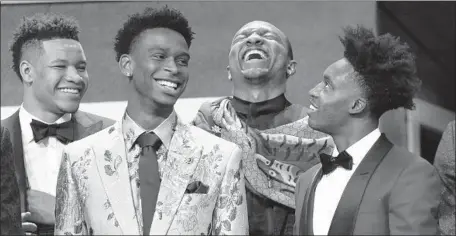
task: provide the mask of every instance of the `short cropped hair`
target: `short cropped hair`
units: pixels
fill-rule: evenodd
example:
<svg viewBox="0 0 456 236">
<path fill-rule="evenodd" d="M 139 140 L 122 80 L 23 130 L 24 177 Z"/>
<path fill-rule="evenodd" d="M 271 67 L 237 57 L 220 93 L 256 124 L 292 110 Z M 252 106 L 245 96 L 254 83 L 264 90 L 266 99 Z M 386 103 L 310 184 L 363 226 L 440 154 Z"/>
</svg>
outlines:
<svg viewBox="0 0 456 236">
<path fill-rule="evenodd" d="M 417 76 L 417 70 L 415 62 L 415 57 L 407 43 L 400 41 L 399 37 L 395 37 L 388 33 L 380 36 L 375 36 L 371 30 L 358 25 L 357 27 L 348 27 L 344 28 L 344 36 L 339 37 L 344 47 L 344 57 L 350 62 L 357 74 L 356 78 L 360 85 L 364 90 L 367 100 L 370 113 L 376 118 L 380 118 L 381 115 L 387 111 L 402 107 L 406 109 L 414 109 L 415 105 L 413 101 L 414 96 L 419 90 L 421 85 L 421 81 Z"/>
<path fill-rule="evenodd" d="M 286 45 L 287 43 L 288 55 L 289 59 L 292 60 L 294 59 L 292 47 L 291 43 L 287 38 L 286 42 L 287 40 Z"/>
<path fill-rule="evenodd" d="M 20 24 L 13 33 L 13 38 L 10 46 L 10 50 L 12 53 L 13 63 L 12 67 L 22 82 L 22 77 L 20 74 L 19 66 L 26 47 L 35 44 L 40 48 L 42 40 L 50 40 L 58 38 L 75 40 L 79 42 L 79 34 L 80 30 L 77 22 L 74 18 L 55 13 L 38 13 L 32 16 L 23 18 Z"/>
<path fill-rule="evenodd" d="M 175 31 L 182 35 L 186 41 L 188 47 L 190 47 L 194 34 L 191 29 L 187 20 L 180 11 L 166 6 L 159 9 L 147 8 L 141 13 L 137 13 L 129 16 L 128 20 L 124 24 L 122 28 L 118 32 L 115 39 L 114 49 L 116 53 L 116 61 L 119 61 L 122 55 L 130 53 L 133 44 L 137 37 L 144 31 L 148 29 L 159 28 L 167 28 Z"/>
</svg>

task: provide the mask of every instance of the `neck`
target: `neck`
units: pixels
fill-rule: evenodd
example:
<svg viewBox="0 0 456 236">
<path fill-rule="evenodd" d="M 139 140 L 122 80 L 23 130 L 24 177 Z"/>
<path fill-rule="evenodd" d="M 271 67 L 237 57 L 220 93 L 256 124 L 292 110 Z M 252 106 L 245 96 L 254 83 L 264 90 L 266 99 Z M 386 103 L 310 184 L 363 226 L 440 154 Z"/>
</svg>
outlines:
<svg viewBox="0 0 456 236">
<path fill-rule="evenodd" d="M 173 106 L 167 107 L 159 106 L 153 102 L 149 100 L 143 99 L 129 99 L 126 110 L 129 116 L 139 125 L 143 128 L 147 130 L 152 130 L 159 126 L 173 111 Z"/>
<path fill-rule="evenodd" d="M 272 99 L 277 97 L 285 93 L 286 89 L 286 84 L 280 85 L 270 83 L 262 85 L 254 85 L 245 83 L 239 86 L 235 86 L 233 90 L 233 96 L 241 99 L 245 101 L 256 103 L 256 102 L 260 102 Z"/>
<path fill-rule="evenodd" d="M 47 123 L 53 123 L 63 116 L 66 113 L 57 113 L 49 111 L 43 108 L 43 106 L 39 103 L 37 99 L 29 97 L 24 92 L 23 102 L 23 106 L 26 111 L 32 115 L 43 121 Z"/>
<path fill-rule="evenodd" d="M 357 142 L 377 128 L 378 128 L 378 120 L 366 120 L 362 121 L 351 123 L 353 124 L 348 125 L 344 128 L 339 133 L 335 134 L 331 134 L 336 146 L 338 151 L 341 152 L 345 150 Z"/>
</svg>

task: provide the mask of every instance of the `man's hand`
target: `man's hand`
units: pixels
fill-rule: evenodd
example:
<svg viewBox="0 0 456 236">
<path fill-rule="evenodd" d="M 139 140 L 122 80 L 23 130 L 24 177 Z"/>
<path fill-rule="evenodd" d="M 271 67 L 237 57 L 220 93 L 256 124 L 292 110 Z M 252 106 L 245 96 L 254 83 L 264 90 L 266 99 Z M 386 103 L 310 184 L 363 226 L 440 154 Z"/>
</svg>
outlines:
<svg viewBox="0 0 456 236">
<path fill-rule="evenodd" d="M 21 213 L 22 227 L 23 230 L 26 235 L 35 235 L 37 228 L 36 224 L 31 222 L 31 213 L 29 212 L 24 212 L 26 213 Z"/>
<path fill-rule="evenodd" d="M 30 218 L 31 222 L 43 224 L 55 224 L 55 197 L 47 193 L 42 192 L 34 190 L 29 190 L 27 194 L 27 198 L 29 206 L 29 210 L 31 214 Z"/>
</svg>

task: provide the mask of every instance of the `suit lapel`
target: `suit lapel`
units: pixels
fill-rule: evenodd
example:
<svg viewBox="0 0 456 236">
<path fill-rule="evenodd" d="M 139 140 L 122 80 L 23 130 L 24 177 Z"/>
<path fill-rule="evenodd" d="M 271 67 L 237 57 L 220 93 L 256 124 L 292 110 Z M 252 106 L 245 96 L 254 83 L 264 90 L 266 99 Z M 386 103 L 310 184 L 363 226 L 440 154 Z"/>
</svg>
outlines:
<svg viewBox="0 0 456 236">
<path fill-rule="evenodd" d="M 122 122 L 117 122 L 107 131 L 107 136 L 105 140 L 100 140 L 100 142 L 104 142 L 108 144 L 107 146 L 96 149 L 95 154 L 99 173 L 115 217 L 121 230 L 124 235 L 138 235 L 140 231 L 137 219 L 133 200 L 131 192 L 131 186 L 128 168 L 127 159 L 125 148 L 125 144 L 122 132 Z"/>
<path fill-rule="evenodd" d="M 313 176 L 309 187 L 306 192 L 302 211 L 301 215 L 302 214 L 300 221 L 300 226 L 299 235 L 313 235 L 313 215 L 314 203 L 315 191 L 318 184 L 322 177 L 322 173 L 321 168 L 320 166 Z"/>
<path fill-rule="evenodd" d="M 3 121 L 4 125 L 10 132 L 12 145 L 13 145 L 13 151 L 15 166 L 16 176 L 18 181 L 20 193 L 21 203 L 21 208 L 22 212 L 28 211 L 27 192 L 28 187 L 28 183 L 24 160 L 22 139 L 22 135 L 20 123 L 19 118 L 19 109 L 14 114 Z"/>
<path fill-rule="evenodd" d="M 343 193 L 336 210 L 329 230 L 328 235 L 354 235 L 354 228 L 360 205 L 365 191 L 371 178 L 379 164 L 381 163 L 383 159 L 392 147 L 392 145 L 386 138 L 383 133 L 366 155 L 353 175 L 350 179 Z"/>
<path fill-rule="evenodd" d="M 159 193 L 157 200 L 156 212 L 155 212 L 150 232 L 150 235 L 166 235 L 173 221 L 175 215 L 183 197 L 186 188 L 199 162 L 202 152 L 202 148 L 194 142 L 194 138 L 189 126 L 178 121 L 177 122 L 176 129 L 171 140 L 167 156 L 167 160 L 164 162 L 163 175 Z"/>
<path fill-rule="evenodd" d="M 74 132 L 73 135 L 74 141 L 79 140 L 101 130 L 103 126 L 103 122 L 100 120 L 101 121 L 95 123 L 84 113 L 80 111 L 78 111 L 72 115 L 72 121 L 74 125 L 73 128 Z"/>
</svg>

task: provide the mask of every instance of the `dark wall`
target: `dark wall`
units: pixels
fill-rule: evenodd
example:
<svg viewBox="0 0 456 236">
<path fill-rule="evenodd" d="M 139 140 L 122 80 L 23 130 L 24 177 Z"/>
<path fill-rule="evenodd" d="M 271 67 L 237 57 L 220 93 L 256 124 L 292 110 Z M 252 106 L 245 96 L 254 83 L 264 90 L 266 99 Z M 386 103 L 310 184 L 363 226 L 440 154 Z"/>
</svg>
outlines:
<svg viewBox="0 0 456 236">
<path fill-rule="evenodd" d="M 187 17 L 197 35 L 192 45 L 190 67 L 191 79 L 183 97 L 223 96 L 231 94 L 231 86 L 226 77 L 226 70 L 229 47 L 234 33 L 244 24 L 253 20 L 265 20 L 274 24 L 288 35 L 293 46 L 295 58 L 298 62 L 297 73 L 289 79 L 288 96 L 292 102 L 308 105 L 308 91 L 321 79 L 323 70 L 332 62 L 342 57 L 342 48 L 338 38 L 342 27 L 348 24 L 363 24 L 371 28 L 375 28 L 375 2 L 280 2 L 238 1 L 234 2 L 224 1 L 216 2 L 210 1 L 177 2 L 173 1 L 166 4 L 181 10 Z M 1 106 L 19 105 L 22 98 L 21 84 L 11 68 L 11 57 L 7 47 L 13 30 L 18 24 L 22 16 L 40 12 L 60 12 L 78 18 L 82 31 L 81 40 L 89 61 L 90 87 L 82 102 L 116 101 L 125 100 L 126 96 L 122 91 L 122 87 L 125 83 L 119 73 L 112 48 L 114 36 L 129 14 L 138 12 L 147 6 L 157 7 L 165 4 L 154 2 L 98 2 L 94 3 L 78 3 L 1 5 Z"/>
<path fill-rule="evenodd" d="M 456 111 L 455 93 L 455 75 L 456 62 L 455 58 L 456 12 L 456 1 L 441 2 L 437 1 L 431 1 L 427 2 L 377 2 L 377 27 L 379 33 L 391 32 L 391 34 L 400 36 L 403 40 L 407 41 L 416 53 L 417 57 L 418 74 L 423 82 L 422 89 L 419 95 L 419 98 L 453 111 Z"/>
<path fill-rule="evenodd" d="M 384 33 L 389 32 L 394 35 L 400 36 L 402 40 L 407 41 L 416 54 L 417 58 L 418 74 L 423 83 L 421 92 L 417 96 L 427 102 L 454 112 L 456 111 L 455 90 L 456 72 L 455 74 L 456 62 L 455 58 L 456 12 L 456 2 L 452 1 L 443 2 L 433 1 L 431 2 L 377 2 L 377 29 L 379 33 Z M 427 120 L 423 124 L 419 124 L 416 128 L 419 129 L 419 139 L 421 143 L 419 150 L 423 157 L 432 163 L 444 128 L 446 127 L 446 123 L 440 120 L 451 119 L 455 117 L 443 117 L 442 114 L 426 114 L 419 112 L 423 118 L 411 117 L 415 120 Z M 386 127 L 391 137 L 396 137 L 396 140 L 406 136 L 406 132 L 405 127 L 394 127 L 394 120 L 390 119 L 385 119 L 389 127 Z M 406 143 L 403 139 L 401 143 Z"/>
</svg>

